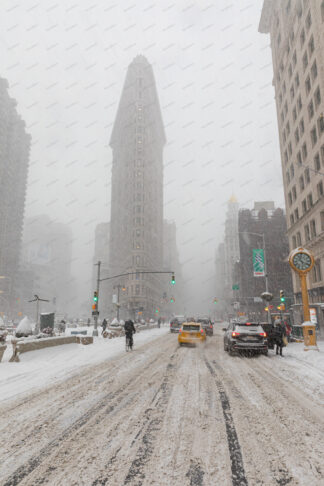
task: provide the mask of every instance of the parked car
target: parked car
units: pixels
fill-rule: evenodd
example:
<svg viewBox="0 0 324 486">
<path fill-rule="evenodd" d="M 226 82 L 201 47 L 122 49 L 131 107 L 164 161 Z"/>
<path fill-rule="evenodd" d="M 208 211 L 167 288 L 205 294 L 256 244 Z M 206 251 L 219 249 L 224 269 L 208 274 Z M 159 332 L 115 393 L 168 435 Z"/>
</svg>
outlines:
<svg viewBox="0 0 324 486">
<path fill-rule="evenodd" d="M 260 323 L 247 321 L 243 322 L 231 322 L 227 328 L 222 328 L 225 332 L 224 337 L 224 350 L 229 352 L 231 355 L 240 351 L 252 351 L 267 355 L 268 351 L 268 346 L 267 335 Z"/>
<path fill-rule="evenodd" d="M 210 319 L 208 318 L 199 318 L 198 317 L 197 322 L 201 323 L 202 326 L 207 336 L 212 336 L 213 334 L 213 325 Z"/>
<path fill-rule="evenodd" d="M 180 329 L 182 324 L 186 321 L 185 317 L 181 315 L 177 316 L 174 316 L 172 320 L 170 322 L 170 332 L 173 333 L 178 333 Z"/>
<path fill-rule="evenodd" d="M 178 340 L 179 345 L 181 346 L 186 344 L 191 345 L 195 345 L 204 342 L 206 339 L 206 334 L 201 324 L 197 322 L 184 322 L 181 327 L 179 331 Z"/>
</svg>

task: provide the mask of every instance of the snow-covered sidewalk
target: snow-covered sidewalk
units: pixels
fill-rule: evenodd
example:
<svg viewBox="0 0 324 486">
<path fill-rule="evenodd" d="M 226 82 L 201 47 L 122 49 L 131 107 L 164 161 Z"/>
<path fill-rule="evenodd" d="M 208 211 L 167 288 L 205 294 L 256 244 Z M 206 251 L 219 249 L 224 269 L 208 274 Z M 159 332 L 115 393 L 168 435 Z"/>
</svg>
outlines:
<svg viewBox="0 0 324 486">
<path fill-rule="evenodd" d="M 30 352 L 20 355 L 20 363 L 8 363 L 12 353 L 12 347 L 10 343 L 7 343 L 7 349 L 0 365 L 0 401 L 3 401 L 15 398 L 19 395 L 26 393 L 34 392 L 38 389 L 56 383 L 81 371 L 83 367 L 98 364 L 110 359 L 121 353 L 125 353 L 125 337 L 120 337 L 112 339 L 104 339 L 100 336 L 94 339 L 94 343 L 90 345 L 74 344 L 69 344 Z M 141 331 L 135 335 L 134 339 L 135 347 L 135 351 L 140 345 L 154 340 L 165 334 L 169 331 L 168 327 L 157 328 Z M 83 328 L 88 330 L 88 334 L 92 335 L 92 328 Z M 69 329 L 66 331 L 76 331 L 76 329 Z M 99 335 L 102 329 L 99 328 Z M 109 364 L 106 369 L 109 371 Z"/>
</svg>

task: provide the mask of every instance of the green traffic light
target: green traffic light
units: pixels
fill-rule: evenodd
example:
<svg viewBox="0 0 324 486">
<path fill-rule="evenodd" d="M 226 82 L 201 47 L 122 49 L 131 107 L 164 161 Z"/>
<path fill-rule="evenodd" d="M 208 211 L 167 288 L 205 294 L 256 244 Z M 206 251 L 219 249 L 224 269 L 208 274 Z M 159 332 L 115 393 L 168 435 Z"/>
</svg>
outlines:
<svg viewBox="0 0 324 486">
<path fill-rule="evenodd" d="M 280 298 L 281 302 L 285 302 L 285 297 L 282 297 Z"/>
<path fill-rule="evenodd" d="M 176 276 L 172 275 L 171 282 L 172 285 L 176 284 L 175 283 L 175 277 Z"/>
</svg>

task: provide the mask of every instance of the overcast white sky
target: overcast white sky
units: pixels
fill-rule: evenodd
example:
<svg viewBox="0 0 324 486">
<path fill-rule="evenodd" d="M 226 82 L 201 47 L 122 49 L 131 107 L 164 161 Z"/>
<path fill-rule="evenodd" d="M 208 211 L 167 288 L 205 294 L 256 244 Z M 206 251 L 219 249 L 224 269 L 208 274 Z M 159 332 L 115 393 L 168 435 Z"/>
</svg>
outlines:
<svg viewBox="0 0 324 486">
<path fill-rule="evenodd" d="M 110 219 L 111 151 L 108 144 L 128 64 L 138 54 L 144 54 L 153 66 L 167 137 L 164 161 L 165 217 L 177 221 L 178 245 L 190 296 L 196 296 L 195 303 L 209 304 L 214 296 L 212 286 L 215 250 L 223 236 L 226 202 L 234 192 L 242 207 L 252 207 L 254 200 L 274 200 L 278 206 L 284 207 L 272 73 L 271 53 L 268 36 L 257 33 L 262 5 L 262 0 L 137 1 L 81 0 L 0 0 L 0 76 L 8 79 L 11 95 L 18 101 L 18 111 L 26 122 L 32 141 L 26 217 L 45 213 L 58 221 L 70 224 L 75 238 L 73 271 L 78 278 L 82 297 L 86 299 L 90 286 L 95 224 Z"/>
</svg>

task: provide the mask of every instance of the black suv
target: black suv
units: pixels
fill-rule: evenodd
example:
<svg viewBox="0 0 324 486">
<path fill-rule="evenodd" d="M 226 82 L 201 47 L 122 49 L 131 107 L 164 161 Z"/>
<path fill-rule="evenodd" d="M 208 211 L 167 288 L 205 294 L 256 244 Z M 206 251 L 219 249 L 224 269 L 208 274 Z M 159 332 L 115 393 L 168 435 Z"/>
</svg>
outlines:
<svg viewBox="0 0 324 486">
<path fill-rule="evenodd" d="M 198 317 L 197 322 L 201 323 L 201 325 L 205 331 L 206 335 L 208 336 L 212 336 L 213 334 L 213 325 L 209 318 L 199 318 Z"/>
<path fill-rule="evenodd" d="M 225 332 L 224 337 L 224 350 L 229 352 L 231 355 L 236 352 L 241 351 L 252 351 L 267 355 L 268 351 L 268 347 L 267 334 L 259 323 L 253 322 L 231 322 L 227 328 L 222 328 Z"/>
<path fill-rule="evenodd" d="M 181 328 L 183 322 L 186 322 L 186 320 L 184 316 L 175 316 L 170 322 L 170 332 L 173 333 L 178 333 L 180 328 Z"/>
</svg>

